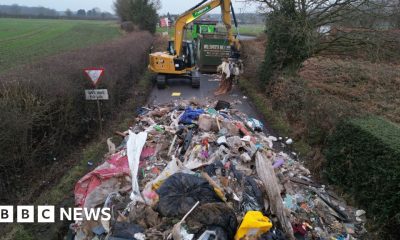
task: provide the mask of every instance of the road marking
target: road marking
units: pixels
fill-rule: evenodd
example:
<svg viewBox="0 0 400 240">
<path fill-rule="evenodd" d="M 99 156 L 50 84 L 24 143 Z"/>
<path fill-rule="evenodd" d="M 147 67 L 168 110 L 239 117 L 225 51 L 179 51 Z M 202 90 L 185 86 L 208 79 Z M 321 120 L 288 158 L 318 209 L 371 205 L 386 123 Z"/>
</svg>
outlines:
<svg viewBox="0 0 400 240">
<path fill-rule="evenodd" d="M 179 92 L 173 92 L 171 96 L 174 97 L 180 97 L 181 95 L 181 93 Z"/>
</svg>

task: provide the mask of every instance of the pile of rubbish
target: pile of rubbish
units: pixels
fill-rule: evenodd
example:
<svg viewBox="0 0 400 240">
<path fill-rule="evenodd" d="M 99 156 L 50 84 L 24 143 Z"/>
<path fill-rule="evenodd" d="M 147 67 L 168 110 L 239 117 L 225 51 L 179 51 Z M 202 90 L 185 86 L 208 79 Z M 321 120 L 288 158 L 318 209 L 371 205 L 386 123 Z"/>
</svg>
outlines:
<svg viewBox="0 0 400 240">
<path fill-rule="evenodd" d="M 357 239 L 367 233 L 364 228 L 365 212 L 348 206 L 324 186 L 313 181 L 309 171 L 298 159 L 295 153 L 287 153 L 283 152 L 294 140 L 266 135 L 262 121 L 249 117 L 235 109 L 227 102 L 202 103 L 194 100 L 183 100 L 178 102 L 157 106 L 139 108 L 136 124 L 124 133 L 119 133 L 123 138 L 122 143 L 117 147 L 108 139 L 109 151 L 102 164 L 82 178 L 75 186 L 75 202 L 77 207 L 92 209 L 101 208 L 110 208 L 112 218 L 108 221 L 78 221 L 70 226 L 76 240 L 87 240 L 104 239 L 115 240 L 132 239 L 217 240 L 262 239 L 270 240 L 297 239 Z"/>
</svg>

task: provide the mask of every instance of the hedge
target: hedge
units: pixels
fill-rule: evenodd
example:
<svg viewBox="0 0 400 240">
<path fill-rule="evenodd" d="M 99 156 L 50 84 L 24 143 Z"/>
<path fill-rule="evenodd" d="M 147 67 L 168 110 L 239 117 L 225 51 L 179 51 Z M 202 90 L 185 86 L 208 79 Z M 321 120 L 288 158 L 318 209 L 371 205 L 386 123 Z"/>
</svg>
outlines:
<svg viewBox="0 0 400 240">
<path fill-rule="evenodd" d="M 148 51 L 153 40 L 153 36 L 147 32 L 135 32 L 104 44 L 59 54 L 22 66 L 0 75 L 0 203 L 8 204 L 16 199 L 22 199 L 30 190 L 31 182 L 39 182 L 47 176 L 47 172 L 56 161 L 61 162 L 66 155 L 98 134 L 99 125 L 96 102 L 85 100 L 85 89 L 93 89 L 92 84 L 83 73 L 83 69 L 89 67 L 105 67 L 105 72 L 99 84 L 98 89 L 108 89 L 110 97 L 108 101 L 101 101 L 102 121 L 106 122 L 114 117 L 119 111 L 122 104 L 133 95 L 140 76 L 146 68 L 146 63 L 148 56 Z"/>
<path fill-rule="evenodd" d="M 333 134 L 329 137 L 326 154 L 327 161 L 326 172 L 328 179 L 332 182 L 342 187 L 346 191 L 352 194 L 359 205 L 366 209 L 370 219 L 374 219 L 374 223 L 380 226 L 385 226 L 385 230 L 397 235 L 394 230 L 400 228 L 400 126 L 378 117 L 372 116 L 368 117 L 348 120 L 341 123 Z"/>
</svg>

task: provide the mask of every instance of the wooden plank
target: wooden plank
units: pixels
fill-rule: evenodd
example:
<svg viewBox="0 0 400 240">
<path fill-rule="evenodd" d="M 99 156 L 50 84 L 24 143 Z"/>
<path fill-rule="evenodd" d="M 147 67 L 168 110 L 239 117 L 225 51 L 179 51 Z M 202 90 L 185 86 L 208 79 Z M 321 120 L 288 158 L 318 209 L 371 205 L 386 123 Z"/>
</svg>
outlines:
<svg viewBox="0 0 400 240">
<path fill-rule="evenodd" d="M 280 194 L 280 190 L 277 178 L 273 169 L 271 161 L 261 152 L 256 152 L 256 167 L 257 173 L 259 177 L 265 186 L 268 197 L 271 210 L 277 217 L 281 225 L 282 229 L 285 233 L 288 239 L 295 240 L 292 226 L 290 222 L 290 218 L 283 204 L 283 200 Z"/>
</svg>

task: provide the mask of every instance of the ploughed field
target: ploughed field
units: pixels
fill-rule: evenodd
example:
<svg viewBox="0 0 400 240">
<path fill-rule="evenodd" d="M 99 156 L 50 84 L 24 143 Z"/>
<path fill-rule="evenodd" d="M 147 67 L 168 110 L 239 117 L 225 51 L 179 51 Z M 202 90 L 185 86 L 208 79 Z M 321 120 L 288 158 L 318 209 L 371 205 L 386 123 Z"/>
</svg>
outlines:
<svg viewBox="0 0 400 240">
<path fill-rule="evenodd" d="M 1 18 L 0 21 L 0 72 L 3 72 L 15 66 L 22 64 L 29 63 L 43 57 L 74 49 L 86 47 L 105 42 L 121 35 L 116 22 L 112 21 L 69 20 L 26 19 Z"/>
</svg>

